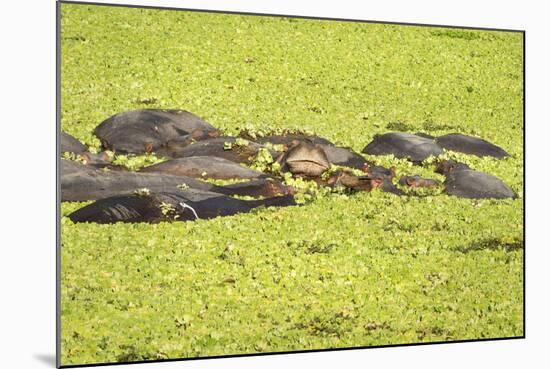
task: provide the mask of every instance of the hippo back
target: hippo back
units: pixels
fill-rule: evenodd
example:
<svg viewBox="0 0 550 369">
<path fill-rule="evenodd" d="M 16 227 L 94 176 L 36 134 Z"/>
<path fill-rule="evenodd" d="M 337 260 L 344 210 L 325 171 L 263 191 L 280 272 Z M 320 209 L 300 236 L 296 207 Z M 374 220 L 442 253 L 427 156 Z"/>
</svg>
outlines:
<svg viewBox="0 0 550 369">
<path fill-rule="evenodd" d="M 125 112 L 114 115 L 102 122 L 94 131 L 103 144 L 104 148 L 124 153 L 142 153 L 154 151 L 161 147 L 165 143 L 183 136 L 188 135 L 195 130 L 212 131 L 216 130 L 213 126 L 188 111 L 176 110 L 145 109 Z"/>
<path fill-rule="evenodd" d="M 433 140 L 408 133 L 393 132 L 380 135 L 374 138 L 374 140 L 365 147 L 362 152 L 371 155 L 389 155 L 391 154 L 398 158 L 407 158 L 414 162 L 420 162 L 431 156 L 439 156 L 444 152 Z"/>
<path fill-rule="evenodd" d="M 502 158 L 510 156 L 505 150 L 485 140 L 457 133 L 453 133 L 438 137 L 435 142 L 443 148 L 449 150 L 479 156 L 491 156 L 497 158 Z"/>
<path fill-rule="evenodd" d="M 516 198 L 517 196 L 506 184 L 496 177 L 489 174 L 484 173 L 468 169 L 455 171 L 448 175 L 444 183 L 446 193 L 459 197 L 476 199 L 487 198 L 503 199 L 506 198 Z"/>
</svg>

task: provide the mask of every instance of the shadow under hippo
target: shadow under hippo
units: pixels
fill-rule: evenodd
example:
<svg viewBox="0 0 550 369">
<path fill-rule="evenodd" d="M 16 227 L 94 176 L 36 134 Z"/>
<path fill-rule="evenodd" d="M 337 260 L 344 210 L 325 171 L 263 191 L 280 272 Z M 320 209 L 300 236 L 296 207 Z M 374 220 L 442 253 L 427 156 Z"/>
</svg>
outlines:
<svg viewBox="0 0 550 369">
<path fill-rule="evenodd" d="M 102 223 L 106 224 L 120 222 L 140 222 L 157 223 L 163 221 L 193 221 L 199 219 L 207 219 L 249 212 L 253 209 L 262 206 L 289 206 L 296 205 L 293 197 L 289 195 L 259 200 L 246 201 L 232 198 L 221 194 L 193 189 L 188 189 L 166 193 L 153 193 L 146 195 L 139 195 L 135 194 L 124 196 L 109 197 L 95 202 L 75 211 L 68 216 L 74 223 L 85 222 Z"/>
<path fill-rule="evenodd" d="M 112 116 L 101 123 L 94 131 L 105 149 L 128 154 L 139 154 L 155 152 L 163 145 L 172 140 L 181 140 L 188 143 L 193 139 L 198 140 L 215 136 L 219 134 L 216 128 L 190 112 L 179 110 L 145 109 L 141 109 L 119 113 Z"/>
<path fill-rule="evenodd" d="M 185 176 L 163 174 L 98 170 L 79 163 L 66 160 L 61 160 L 61 201 L 83 201 L 94 200 L 130 193 L 145 188 L 152 192 L 169 192 L 174 191 L 183 186 L 195 189 L 229 195 L 270 197 L 279 195 L 292 193 L 292 189 L 273 179 L 261 179 L 224 186 L 219 186 Z"/>
</svg>

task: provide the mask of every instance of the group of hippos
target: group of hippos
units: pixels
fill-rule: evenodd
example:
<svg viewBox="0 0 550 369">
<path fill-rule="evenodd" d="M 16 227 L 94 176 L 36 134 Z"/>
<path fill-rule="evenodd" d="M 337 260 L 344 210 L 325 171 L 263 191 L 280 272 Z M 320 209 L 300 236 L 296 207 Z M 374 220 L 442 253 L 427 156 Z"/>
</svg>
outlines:
<svg viewBox="0 0 550 369">
<path fill-rule="evenodd" d="M 411 194 L 394 185 L 395 169 L 371 164 L 360 154 L 348 148 L 339 146 L 320 136 L 292 132 L 257 134 L 242 130 L 238 137 L 222 136 L 220 131 L 194 114 L 181 110 L 141 109 L 116 114 L 102 122 L 94 131 L 104 150 L 99 153 L 91 153 L 86 146 L 70 135 L 62 132 L 60 142 L 62 156 L 60 169 L 61 179 L 61 201 L 95 201 L 67 215 L 74 222 L 94 222 L 99 223 L 181 221 L 212 218 L 246 212 L 261 206 L 285 206 L 296 205 L 294 189 L 282 179 L 289 176 L 314 181 L 318 186 L 343 187 L 350 191 L 369 191 L 377 189 L 399 195 Z M 431 156 L 438 157 L 446 150 L 481 156 L 489 156 L 500 159 L 510 156 L 505 150 L 482 139 L 456 133 L 435 137 L 420 133 L 415 134 L 392 132 L 376 136 L 361 152 L 371 155 L 393 155 L 397 158 L 407 159 L 418 165 Z M 446 194 L 466 198 L 517 198 L 516 194 L 501 180 L 491 175 L 471 169 L 465 164 L 450 160 L 438 160 L 436 172 L 446 176 L 444 183 L 417 175 L 403 176 L 396 181 L 400 186 L 437 188 L 441 186 Z M 142 154 L 153 153 L 168 160 L 133 171 L 112 163 L 112 152 L 119 154 Z M 259 171 L 249 167 L 261 155 L 268 155 L 272 170 Z M 234 179 L 243 181 L 226 185 L 218 185 L 205 181 L 211 179 L 221 180 Z M 254 200 L 244 200 L 238 196 L 254 197 Z"/>
</svg>

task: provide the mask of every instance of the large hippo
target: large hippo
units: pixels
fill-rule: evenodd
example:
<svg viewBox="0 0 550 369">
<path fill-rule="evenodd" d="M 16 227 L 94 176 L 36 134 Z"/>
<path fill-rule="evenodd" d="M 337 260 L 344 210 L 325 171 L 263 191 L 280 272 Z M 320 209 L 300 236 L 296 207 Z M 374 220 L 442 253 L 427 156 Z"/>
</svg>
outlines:
<svg viewBox="0 0 550 369">
<path fill-rule="evenodd" d="M 157 151 L 158 155 L 172 158 L 176 158 L 196 156 L 210 156 L 223 158 L 232 162 L 249 164 L 253 162 L 260 149 L 267 148 L 260 144 L 240 138 L 230 137 L 220 137 L 216 138 L 212 138 L 196 142 L 190 145 L 186 145 L 180 148 L 176 145 L 169 147 L 166 146 Z M 268 150 L 275 157 L 277 154 L 274 150 Z"/>
<path fill-rule="evenodd" d="M 271 197 L 280 194 L 290 193 L 292 189 L 273 179 L 262 179 L 226 186 L 218 186 L 185 176 L 153 173 L 142 173 L 99 170 L 73 161 L 61 160 L 61 201 L 82 201 L 93 200 L 125 194 L 129 194 L 141 189 L 145 188 L 152 192 L 170 192 L 182 187 L 186 187 L 230 195 Z"/>
<path fill-rule="evenodd" d="M 489 156 L 501 159 L 511 155 L 501 148 L 485 140 L 478 138 L 457 133 L 444 135 L 436 138 L 435 141 L 439 146 L 447 150 L 465 153 L 482 157 L 485 156 Z"/>
<path fill-rule="evenodd" d="M 330 168 L 330 163 L 323 149 L 318 146 L 305 141 L 294 140 L 284 154 L 283 154 L 276 160 L 281 166 L 282 172 L 290 172 L 295 175 L 299 175 L 309 177 L 317 177 Z"/>
<path fill-rule="evenodd" d="M 142 168 L 140 172 L 152 172 L 179 175 L 183 175 L 195 178 L 212 179 L 254 179 L 268 177 L 265 173 L 245 167 L 234 162 L 223 158 L 210 156 L 192 156 L 189 157 L 173 159 L 163 162 Z"/>
<path fill-rule="evenodd" d="M 189 112 L 181 110 L 142 109 L 125 112 L 114 115 L 104 121 L 93 131 L 101 141 L 104 148 L 118 152 L 138 154 L 150 152 L 154 152 L 170 140 L 185 138 L 201 139 L 216 136 L 218 132 L 215 127 Z"/>
<path fill-rule="evenodd" d="M 512 189 L 495 176 L 470 169 L 466 164 L 460 163 L 450 160 L 444 160 L 438 164 L 436 171 L 437 172 L 446 176 L 445 184 L 445 192 L 451 195 L 464 198 L 480 199 L 481 198 L 493 198 L 497 199 L 512 198 L 518 198 Z"/>
<path fill-rule="evenodd" d="M 444 151 L 433 141 L 435 140 L 408 133 L 392 132 L 375 136 L 374 140 L 365 147 L 362 152 L 371 155 L 388 155 L 392 154 L 398 158 L 405 158 L 417 163 L 421 162 L 430 156 L 440 156 Z"/>
<path fill-rule="evenodd" d="M 227 216 L 239 213 L 245 213 L 259 206 L 288 206 L 296 205 L 292 196 L 282 196 L 259 200 L 246 201 L 232 198 L 221 194 L 193 189 L 189 189 L 165 193 L 135 194 L 105 198 L 77 210 L 68 216 L 74 222 L 89 222 L 104 223 L 127 222 L 144 222 L 155 223 L 163 221 L 183 221 L 214 218 L 220 216 Z"/>
</svg>

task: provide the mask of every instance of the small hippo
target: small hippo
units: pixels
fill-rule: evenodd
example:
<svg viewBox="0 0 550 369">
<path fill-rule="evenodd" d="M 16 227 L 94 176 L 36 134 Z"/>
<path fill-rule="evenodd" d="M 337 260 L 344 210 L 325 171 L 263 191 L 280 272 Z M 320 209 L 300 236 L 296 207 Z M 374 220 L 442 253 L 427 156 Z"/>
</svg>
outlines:
<svg viewBox="0 0 550 369">
<path fill-rule="evenodd" d="M 189 157 L 173 159 L 163 162 L 142 168 L 140 172 L 152 172 L 179 175 L 183 175 L 195 178 L 212 179 L 254 179 L 268 177 L 265 173 L 245 167 L 234 162 L 223 158 L 210 156 L 192 156 Z"/>
<path fill-rule="evenodd" d="M 444 160 L 438 164 L 436 171 L 437 172 L 446 176 L 445 184 L 445 191 L 447 194 L 459 197 L 475 199 L 488 198 L 502 199 L 507 198 L 517 198 L 517 195 L 508 186 L 495 176 L 481 172 L 476 171 L 471 169 L 465 164 L 450 160 Z"/>
<path fill-rule="evenodd" d="M 358 176 L 346 170 L 340 170 L 336 172 L 328 179 L 327 184 L 332 187 L 339 185 L 345 187 L 354 191 L 364 191 L 368 192 L 376 188 L 380 188 L 383 183 L 383 179 L 379 177 L 362 176 Z"/>
<path fill-rule="evenodd" d="M 362 152 L 371 155 L 388 155 L 392 154 L 398 158 L 405 158 L 415 163 L 419 163 L 431 156 L 440 156 L 444 151 L 436 144 L 434 140 L 416 135 L 407 133 L 392 132 L 375 136 L 374 140 L 365 147 Z"/>
<path fill-rule="evenodd" d="M 104 151 L 97 154 L 89 152 L 87 147 L 75 138 L 71 136 L 64 132 L 61 132 L 60 140 L 61 148 L 61 153 L 71 153 L 76 154 L 80 158 L 82 163 L 98 168 L 109 167 L 115 169 L 119 169 L 121 168 L 111 165 L 112 157 Z"/>
<path fill-rule="evenodd" d="M 85 222 L 102 223 L 106 224 L 120 222 L 140 222 L 157 223 L 163 221 L 189 221 L 213 218 L 220 216 L 228 216 L 240 213 L 246 213 L 260 206 L 291 206 L 296 204 L 292 196 L 282 196 L 259 200 L 246 201 L 233 198 L 217 193 L 193 189 L 145 194 L 134 194 L 104 198 L 75 211 L 68 216 L 74 223 Z"/>
<path fill-rule="evenodd" d="M 408 186 L 412 188 L 429 188 L 433 189 L 438 187 L 441 183 L 438 181 L 433 179 L 423 178 L 417 174 L 412 176 L 402 176 L 399 180 L 399 184 L 403 186 Z"/>
<path fill-rule="evenodd" d="M 204 121 L 190 112 L 179 110 L 141 109 L 120 113 L 110 117 L 101 123 L 94 132 L 101 141 L 104 148 L 110 150 L 122 153 L 129 153 L 138 154 L 154 152 L 170 140 L 180 139 L 181 137 L 192 138 L 196 140 L 215 136 L 219 133 L 212 125 Z"/>
<path fill-rule="evenodd" d="M 511 155 L 501 148 L 485 140 L 478 138 L 457 133 L 444 135 L 436 138 L 435 142 L 441 147 L 448 150 L 479 156 L 479 157 L 488 156 L 494 157 L 500 159 L 511 156 Z"/>
</svg>

